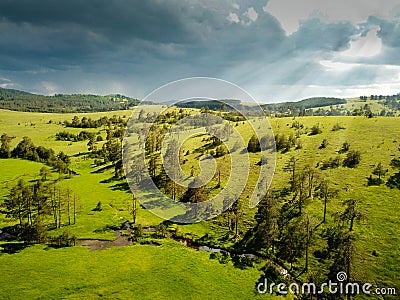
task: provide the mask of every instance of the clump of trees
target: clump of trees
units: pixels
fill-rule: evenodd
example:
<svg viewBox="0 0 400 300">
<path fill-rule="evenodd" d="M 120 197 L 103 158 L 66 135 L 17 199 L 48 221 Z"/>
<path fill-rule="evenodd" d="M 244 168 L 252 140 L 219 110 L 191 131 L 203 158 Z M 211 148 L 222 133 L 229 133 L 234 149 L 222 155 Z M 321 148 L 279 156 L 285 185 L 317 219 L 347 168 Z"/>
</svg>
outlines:
<svg viewBox="0 0 400 300">
<path fill-rule="evenodd" d="M 127 120 L 121 118 L 121 116 L 118 117 L 115 115 L 110 118 L 109 119 L 106 115 L 98 119 L 94 120 L 89 117 L 84 116 L 81 118 L 77 117 L 79 116 L 74 116 L 71 122 L 66 120 L 64 121 L 64 125 L 67 127 L 78 128 L 98 128 L 102 126 L 120 125 L 121 126 L 125 127 L 127 124 Z"/>
<path fill-rule="evenodd" d="M 72 133 L 65 131 L 61 131 L 63 132 L 56 133 L 55 137 L 57 141 L 70 141 L 75 142 L 93 139 L 95 138 L 95 133 L 90 132 L 86 131 L 82 131 L 78 134 L 76 135 Z"/>
<path fill-rule="evenodd" d="M 361 154 L 359 151 L 351 150 L 347 153 L 346 157 L 343 162 L 343 166 L 351 168 L 357 167 L 356 166 L 360 163 L 361 159 Z"/>
<path fill-rule="evenodd" d="M 327 278 L 336 281 L 336 274 L 340 271 L 346 271 L 350 281 L 353 273 L 354 247 L 356 240 L 354 233 L 356 222 L 367 220 L 359 201 L 354 199 L 343 201 L 343 211 L 331 213 L 333 222 L 326 226 L 320 226 L 327 222 L 328 208 L 329 202 L 339 197 L 339 191 L 332 186 L 331 182 L 325 179 L 313 168 L 309 166 L 299 166 L 298 160 L 292 156 L 285 165 L 285 169 L 290 175 L 289 185 L 279 190 L 269 190 L 266 196 L 260 201 L 255 218 L 256 222 L 253 229 L 249 230 L 244 238 L 240 243 L 240 247 L 259 253 L 283 264 L 288 264 L 291 275 L 296 277 L 309 269 L 309 256 L 313 255 L 327 267 Z M 314 199 L 319 199 L 322 203 L 321 221 L 319 223 L 307 213 L 306 206 Z M 267 276 L 280 277 L 275 273 L 269 270 Z M 326 282 L 326 278 L 315 278 L 316 281 Z M 312 247 L 314 252 L 310 253 Z M 311 274 L 315 274 L 312 270 Z"/>
<path fill-rule="evenodd" d="M 41 243 L 49 241 L 60 245 L 66 243 L 70 238 L 70 242 L 74 242 L 74 237 L 66 238 L 62 236 L 50 239 L 47 235 L 47 230 L 55 228 L 60 228 L 63 226 L 75 224 L 76 220 L 77 203 L 78 197 L 69 189 L 61 188 L 55 183 L 46 184 L 43 180 L 38 180 L 32 184 L 27 183 L 21 178 L 16 185 L 11 188 L 9 196 L 5 200 L 2 206 L 7 218 L 18 222 L 13 231 L 16 236 L 27 242 L 34 242 Z M 41 174 L 45 171 L 41 169 Z"/>
<path fill-rule="evenodd" d="M 321 129 L 319 124 L 316 124 L 311 127 L 309 135 L 316 135 L 322 133 L 322 129 Z"/>
<path fill-rule="evenodd" d="M 390 177 L 387 182 L 386 185 L 391 188 L 396 188 L 400 189 L 400 172 L 398 172 L 390 176 Z M 397 158 L 391 160 L 390 166 L 398 170 L 400 169 L 400 159 L 395 159 Z"/>
<path fill-rule="evenodd" d="M 42 146 L 35 146 L 30 138 L 25 136 L 17 145 L 12 151 L 10 148 L 10 144 L 11 138 L 7 134 L 3 134 L 1 140 L 1 154 L 0 152 L 2 158 L 19 158 L 33 161 L 37 162 L 41 162 L 53 167 L 58 171 L 62 173 L 68 173 L 69 169 L 70 159 L 68 155 L 61 151 L 56 156 L 54 150 L 46 148 Z"/>
</svg>

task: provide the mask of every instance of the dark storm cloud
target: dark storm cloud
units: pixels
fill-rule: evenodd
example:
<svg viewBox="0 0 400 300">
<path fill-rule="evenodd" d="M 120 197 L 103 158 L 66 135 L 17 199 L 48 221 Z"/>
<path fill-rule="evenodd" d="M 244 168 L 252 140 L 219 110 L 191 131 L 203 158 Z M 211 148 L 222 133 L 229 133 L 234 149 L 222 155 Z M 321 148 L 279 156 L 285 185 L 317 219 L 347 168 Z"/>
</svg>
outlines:
<svg viewBox="0 0 400 300">
<path fill-rule="evenodd" d="M 83 0 L 60 1 L 48 0 L 0 0 L 0 78 L 9 78 L 8 86 L 15 83 L 37 92 L 53 91 L 48 81 L 53 82 L 60 92 L 123 92 L 140 97 L 137 92 L 148 91 L 170 81 L 191 76 L 204 76 L 219 77 L 239 83 L 254 82 L 265 84 L 291 85 L 298 84 L 317 84 L 321 86 L 367 82 L 379 75 L 372 70 L 359 67 L 338 74 L 329 70 L 318 62 L 332 59 L 350 46 L 350 42 L 358 35 L 366 36 L 373 26 L 380 26 L 378 33 L 385 47 L 374 62 L 384 63 L 391 62 L 400 64 L 396 51 L 400 44 L 400 30 L 398 22 L 375 17 L 358 24 L 350 21 L 328 21 L 317 16 L 302 18 L 298 30 L 288 35 L 282 26 L 282 20 L 264 9 L 267 1 L 241 0 L 236 3 L 226 0 Z M 372 64 L 370 58 L 347 58 L 351 62 Z"/>
<path fill-rule="evenodd" d="M 396 47 L 396 48 L 400 47 L 400 21 L 398 20 L 385 20 L 375 17 L 371 17 L 368 19 L 368 23 L 371 24 L 375 25 L 379 25 L 380 28 L 377 35 L 381 38 L 383 43 L 388 46 L 391 47 Z"/>
<path fill-rule="evenodd" d="M 292 35 L 296 48 L 305 51 L 315 50 L 322 51 L 342 51 L 348 48 L 352 36 L 358 32 L 355 26 L 349 22 L 325 23 L 316 18 L 315 18 L 301 22 L 299 30 Z"/>
<path fill-rule="evenodd" d="M 51 27 L 57 27 L 61 24 L 78 24 L 87 29 L 114 39 L 120 39 L 129 38 L 133 36 L 143 39 L 156 40 L 162 42 L 186 42 L 191 39 L 191 35 L 185 29 L 185 25 L 178 16 L 183 12 L 182 6 L 174 6 L 173 1 L 169 2 L 163 2 L 155 0 L 138 1 L 120 0 L 89 0 L 85 1 L 77 0 L 62 1 L 46 0 L 39 0 L 35 1 L 27 0 L 4 0 L 0 2 L 0 13 L 1 17 L 8 21 L 19 24 L 28 23 L 38 26 Z"/>
</svg>

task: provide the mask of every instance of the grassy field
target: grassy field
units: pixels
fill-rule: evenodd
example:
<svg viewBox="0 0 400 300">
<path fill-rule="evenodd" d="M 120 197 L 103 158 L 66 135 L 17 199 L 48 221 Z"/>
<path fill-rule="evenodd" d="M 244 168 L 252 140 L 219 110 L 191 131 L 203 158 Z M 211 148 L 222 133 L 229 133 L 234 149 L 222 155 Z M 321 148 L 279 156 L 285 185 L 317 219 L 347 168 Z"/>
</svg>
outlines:
<svg viewBox="0 0 400 300">
<path fill-rule="evenodd" d="M 209 259 L 209 254 L 191 249 L 172 241 L 164 241 L 162 246 L 138 246 L 116 247 L 101 251 L 90 251 L 82 247 L 78 247 L 58 249 L 47 249 L 39 245 L 26 249 L 19 253 L 11 255 L 0 255 L 0 260 L 2 279 L 0 283 L 0 299 L 146 299 L 260 299 L 264 298 L 254 293 L 254 287 L 259 278 L 261 273 L 255 269 L 243 270 L 234 267 L 230 264 L 221 264 L 216 260 Z M 272 297 L 277 299 L 281 297 Z"/>
<path fill-rule="evenodd" d="M 0 270 L 5 279 L 0 281 L 0 298 L 108 298 L 122 298 L 157 299 L 174 295 L 177 299 L 190 297 L 194 299 L 214 297 L 220 299 L 248 299 L 254 296 L 254 286 L 260 275 L 257 269 L 242 271 L 230 265 L 220 265 L 217 261 L 208 259 L 209 254 L 186 248 L 172 241 L 164 241 L 162 247 L 140 246 L 124 247 L 92 252 L 81 247 L 42 250 L 44 246 L 34 246 L 15 254 L 0 254 Z M 400 272 L 399 227 L 400 191 L 383 186 L 367 186 L 367 180 L 376 164 L 380 162 L 390 171 L 384 179 L 395 172 L 389 165 L 391 159 L 400 156 L 400 121 L 396 118 L 331 117 L 303 117 L 294 119 L 304 125 L 300 138 L 303 148 L 277 155 L 276 170 L 271 188 L 280 188 L 287 185 L 290 175 L 282 170 L 292 155 L 298 158 L 300 166 L 310 165 L 316 166 L 328 158 L 336 156 L 343 143 L 349 142 L 352 150 L 361 151 L 361 162 L 355 169 L 340 167 L 336 169 L 318 170 L 322 177 L 328 178 L 339 191 L 339 196 L 328 204 L 328 226 L 333 223 L 332 213 L 343 210 L 342 201 L 351 198 L 359 199 L 368 221 L 354 225 L 358 239 L 354 271 L 357 279 L 381 286 L 400 288 Z M 60 185 L 71 188 L 78 197 L 77 224 L 59 229 L 66 230 L 80 238 L 113 239 L 116 235 L 110 227 L 131 219 L 129 211 L 131 196 L 123 186 L 124 182 L 114 179 L 112 169 L 93 166 L 93 160 L 78 154 L 87 151 L 87 141 L 79 142 L 55 141 L 55 133 L 65 130 L 76 134 L 83 129 L 65 128 L 60 122 L 73 119 L 74 114 L 47 114 L 15 112 L 0 110 L 0 131 L 16 137 L 12 143 L 13 147 L 25 136 L 30 136 L 36 146 L 42 145 L 72 155 L 71 169 L 77 172 L 78 176 L 63 180 Z M 39 179 L 39 171 L 43 164 L 16 159 L 0 159 L 0 196 L 2 200 L 9 194 L 9 188 L 21 178 L 27 181 Z M 222 235 L 227 232 L 217 228 L 217 220 L 188 225 L 179 225 L 182 232 L 200 236 L 207 234 Z M 270 122 L 275 133 L 296 134 L 296 130 L 291 127 L 294 118 L 271 118 Z M 138 211 L 138 222 L 144 226 L 155 226 L 163 220 L 142 208 Z M 322 220 L 323 203 L 315 198 L 306 208 L 316 224 Z M 106 115 L 110 117 L 114 115 L 129 118 L 129 111 L 83 114 L 94 119 Z M 252 134 L 249 124 L 239 122 L 237 128 L 247 141 Z M 241 199 L 245 200 L 250 195 L 257 178 L 252 175 Z M 184 169 L 188 174 L 192 166 L 197 169 L 196 155 L 190 154 Z M 310 128 L 318 123 L 323 133 L 311 136 L 306 133 L 306 128 Z M 245 220 L 252 221 L 256 209 L 245 208 Z M 255 155 L 250 155 L 251 167 L 257 172 L 256 162 L 260 159 Z M 0 228 L 13 223 L 0 214 Z M 310 268 L 319 268 L 321 264 L 311 255 Z M 184 146 L 189 148 L 201 145 L 201 141 L 191 140 Z M 326 149 L 318 149 L 323 139 L 329 141 Z M 230 165 L 220 157 L 221 168 L 226 169 Z M 102 204 L 102 211 L 92 211 L 100 200 Z M 340 124 L 344 129 L 332 132 L 334 124 Z M 104 134 L 101 128 L 87 130 Z M 222 184 L 228 175 L 222 170 Z M 59 175 L 53 172 L 51 180 L 56 180 Z M 29 279 L 20 274 L 29 274 Z M 378 256 L 371 255 L 374 250 Z"/>
</svg>

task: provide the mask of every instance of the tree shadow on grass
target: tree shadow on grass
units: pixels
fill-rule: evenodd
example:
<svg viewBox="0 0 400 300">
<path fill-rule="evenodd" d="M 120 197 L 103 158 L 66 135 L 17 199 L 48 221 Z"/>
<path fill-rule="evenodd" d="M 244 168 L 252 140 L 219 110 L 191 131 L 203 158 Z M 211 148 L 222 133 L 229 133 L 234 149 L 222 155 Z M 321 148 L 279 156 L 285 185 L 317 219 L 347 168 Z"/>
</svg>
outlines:
<svg viewBox="0 0 400 300">
<path fill-rule="evenodd" d="M 91 172 L 93 174 L 97 174 L 102 173 L 106 171 L 114 168 L 115 167 L 111 164 L 112 165 L 107 165 L 100 168 Z"/>
<path fill-rule="evenodd" d="M 105 183 L 105 184 L 117 181 L 120 181 L 121 179 L 117 177 L 113 176 L 111 178 L 102 180 L 101 179 L 100 183 Z"/>
<path fill-rule="evenodd" d="M 19 252 L 30 246 L 30 244 L 26 243 L 3 243 L 5 244 L 0 244 L 0 251 L 1 253 L 14 254 Z"/>
<path fill-rule="evenodd" d="M 127 182 L 124 182 L 116 184 L 110 187 L 113 191 L 117 191 L 116 190 L 129 192 L 131 191 L 128 183 Z"/>
</svg>

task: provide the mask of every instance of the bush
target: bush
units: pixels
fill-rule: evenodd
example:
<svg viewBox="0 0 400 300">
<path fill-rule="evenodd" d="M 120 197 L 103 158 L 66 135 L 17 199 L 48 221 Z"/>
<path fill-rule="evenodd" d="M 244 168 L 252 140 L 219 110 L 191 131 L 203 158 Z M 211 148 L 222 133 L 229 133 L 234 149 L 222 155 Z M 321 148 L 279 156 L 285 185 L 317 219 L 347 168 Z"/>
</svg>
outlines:
<svg viewBox="0 0 400 300">
<path fill-rule="evenodd" d="M 355 151 L 353 150 L 348 152 L 346 157 L 344 161 L 343 162 L 343 166 L 347 167 L 352 168 L 356 167 L 360 162 L 361 158 L 361 155 L 359 151 Z"/>
<path fill-rule="evenodd" d="M 248 148 L 247 146 L 248 152 L 254 152 L 252 153 L 258 152 L 262 151 L 261 150 L 260 142 L 255 134 L 253 134 L 248 143 Z"/>
<path fill-rule="evenodd" d="M 327 147 L 328 143 L 327 139 L 324 139 L 319 147 L 319 149 L 325 149 Z"/>
<path fill-rule="evenodd" d="M 338 123 L 337 123 L 333 126 L 332 131 L 337 131 L 343 129 L 344 129 L 346 128 Z"/>
<path fill-rule="evenodd" d="M 339 155 L 333 158 L 332 157 L 322 163 L 321 169 L 325 170 L 331 168 L 338 168 L 340 166 L 341 162 L 341 158 Z"/>
<path fill-rule="evenodd" d="M 398 172 L 391 176 L 386 184 L 388 187 L 392 188 L 396 188 L 400 189 L 400 172 Z"/>
<path fill-rule="evenodd" d="M 317 125 L 313 125 L 312 127 L 309 135 L 316 135 L 322 133 L 322 131 L 320 127 L 319 128 L 319 124 L 315 124 Z"/>
<path fill-rule="evenodd" d="M 350 143 L 348 143 L 347 141 L 343 143 L 342 147 L 339 151 L 339 153 L 344 153 L 348 151 L 349 151 L 350 147 Z"/>
</svg>

